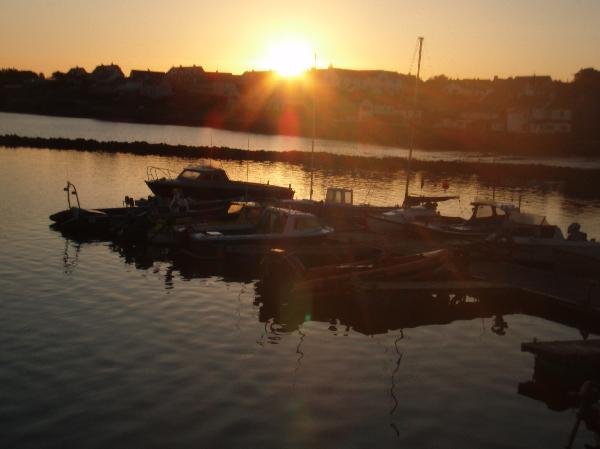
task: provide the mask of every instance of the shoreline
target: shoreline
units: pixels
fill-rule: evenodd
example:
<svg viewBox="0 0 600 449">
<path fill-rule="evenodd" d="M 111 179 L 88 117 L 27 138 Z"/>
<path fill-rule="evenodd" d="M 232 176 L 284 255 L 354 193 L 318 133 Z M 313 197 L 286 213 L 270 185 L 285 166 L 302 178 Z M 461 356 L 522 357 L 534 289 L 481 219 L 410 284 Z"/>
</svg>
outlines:
<svg viewBox="0 0 600 449">
<path fill-rule="evenodd" d="M 144 156 L 148 155 L 167 156 L 192 159 L 204 158 L 240 161 L 269 162 L 280 162 L 309 167 L 311 163 L 311 152 L 291 150 L 286 151 L 248 150 L 227 147 L 175 145 L 161 143 L 102 141 L 83 139 L 28 137 L 9 134 L 0 136 L 0 146 L 15 149 L 22 147 L 42 149 L 131 154 Z M 560 181 L 566 184 L 567 189 L 580 196 L 593 196 L 592 187 L 600 188 L 600 169 L 590 169 L 552 166 L 540 164 L 520 164 L 440 160 L 434 161 L 414 159 L 411 162 L 412 170 L 433 172 L 449 177 L 456 175 L 476 175 L 485 181 L 493 182 L 499 185 L 514 183 L 515 179 L 521 184 L 536 182 Z M 338 169 L 383 172 L 405 170 L 407 159 L 403 157 L 384 157 L 340 155 L 323 152 L 314 152 L 314 169 Z"/>
<path fill-rule="evenodd" d="M 587 157 L 600 155 L 600 141 L 589 141 L 570 133 L 562 134 L 527 134 L 466 130 L 439 129 L 428 125 L 415 128 L 414 143 L 421 151 L 476 153 L 482 152 L 482 147 L 488 153 L 500 156 L 531 157 L 547 156 L 560 157 Z M 72 110 L 42 110 L 26 108 L 7 108 L 0 105 L 0 112 L 54 117 L 77 118 L 96 120 L 104 122 L 126 123 L 146 125 L 169 125 L 191 127 L 205 127 L 235 132 L 249 132 L 269 136 L 282 135 L 293 137 L 310 138 L 312 134 L 310 129 L 303 125 L 291 132 L 282 131 L 275 123 L 257 120 L 250 125 L 233 120 L 210 120 L 211 115 L 192 118 L 177 118 L 152 115 L 146 116 L 130 115 L 116 111 L 99 113 L 94 113 Z M 374 121 L 356 121 L 354 122 L 332 123 L 328 125 L 317 124 L 319 139 L 380 146 L 392 149 L 410 146 L 410 137 L 407 128 L 396 123 L 389 123 Z"/>
</svg>

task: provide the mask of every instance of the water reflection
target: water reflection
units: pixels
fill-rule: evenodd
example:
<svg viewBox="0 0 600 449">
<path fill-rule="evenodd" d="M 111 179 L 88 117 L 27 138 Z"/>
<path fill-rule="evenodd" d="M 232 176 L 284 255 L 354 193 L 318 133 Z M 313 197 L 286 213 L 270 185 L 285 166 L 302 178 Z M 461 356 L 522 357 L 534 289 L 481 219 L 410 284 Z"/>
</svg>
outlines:
<svg viewBox="0 0 600 449">
<path fill-rule="evenodd" d="M 534 316 L 594 333 L 600 333 L 600 324 L 589 320 L 576 311 L 542 305 L 536 298 L 499 291 L 483 292 L 457 292 L 423 291 L 393 296 L 384 294 L 365 294 L 357 292 L 340 297 L 335 295 L 319 299 L 279 296 L 270 291 L 260 282 L 257 264 L 234 263 L 231 259 L 198 260 L 183 251 L 157 246 L 121 246 L 114 243 L 107 247 L 126 263 L 161 278 L 165 289 L 180 289 L 180 281 L 188 282 L 199 279 L 214 278 L 230 283 L 240 283 L 234 319 L 230 325 L 239 331 L 243 305 L 240 297 L 247 292 L 252 292 L 256 320 L 262 324 L 256 343 L 263 349 L 297 338 L 292 350 L 295 355 L 290 376 L 292 394 L 298 394 L 298 385 L 303 378 L 302 373 L 307 354 L 306 346 L 309 335 L 305 326 L 310 322 L 322 323 L 332 336 L 346 337 L 355 333 L 371 336 L 385 335 L 393 338 L 393 346 L 384 349 L 389 356 L 389 367 L 385 370 L 388 381 L 387 394 L 389 398 L 388 425 L 395 439 L 403 437 L 399 420 L 407 419 L 403 411 L 401 389 L 405 382 L 401 381 L 404 353 L 402 346 L 406 330 L 433 325 L 443 325 L 458 321 L 482 319 L 483 332 L 490 332 L 502 339 L 509 334 L 511 317 L 516 314 Z M 76 261 L 85 257 L 87 243 L 65 240 L 65 264 L 76 267 Z M 518 393 L 551 404 L 548 399 L 541 397 L 538 389 L 525 382 L 519 385 Z M 564 390 L 550 389 L 547 394 L 565 397 Z M 553 405 L 552 410 L 562 410 Z M 534 380 L 538 379 L 538 374 L 534 374 Z"/>
<path fill-rule="evenodd" d="M 65 237 L 65 246 L 63 256 L 63 265 L 65 274 L 72 274 L 76 267 L 78 262 L 79 254 L 81 250 L 81 243 L 76 241 L 72 241 Z"/>
<path fill-rule="evenodd" d="M 482 331 L 488 330 L 499 336 L 505 336 L 509 330 L 508 317 L 512 314 L 526 314 L 576 328 L 585 336 L 591 333 L 600 333 L 600 324 L 582 311 L 543 301 L 538 297 L 522 292 L 502 290 L 477 291 L 451 290 L 417 290 L 398 293 L 364 291 L 355 291 L 316 297 L 283 295 L 260 281 L 261 265 L 255 256 L 240 259 L 239 255 L 205 259 L 179 248 L 150 245 L 127 246 L 111 243 L 109 249 L 118 254 L 126 264 L 132 265 L 141 270 L 151 270 L 153 274 L 162 278 L 165 290 L 176 288 L 176 278 L 185 281 L 214 278 L 227 283 L 241 283 L 238 298 L 238 322 L 241 315 L 241 295 L 249 288 L 253 289 L 253 303 L 257 310 L 257 320 L 264 324 L 264 334 L 259 340 L 263 343 L 277 344 L 284 335 L 300 332 L 305 322 L 320 322 L 328 325 L 328 330 L 335 336 L 346 336 L 352 331 L 371 336 L 398 331 L 402 333 L 406 329 L 432 325 L 444 325 L 460 320 L 489 319 Z M 65 270 L 74 268 L 83 250 L 83 243 L 65 240 L 66 244 L 63 262 Z"/>
</svg>

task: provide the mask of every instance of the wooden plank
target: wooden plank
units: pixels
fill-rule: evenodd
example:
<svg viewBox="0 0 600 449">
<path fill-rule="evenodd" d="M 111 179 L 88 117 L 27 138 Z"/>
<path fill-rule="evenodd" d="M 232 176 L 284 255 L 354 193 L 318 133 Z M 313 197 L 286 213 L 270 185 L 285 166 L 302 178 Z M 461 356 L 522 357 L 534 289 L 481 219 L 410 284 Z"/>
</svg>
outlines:
<svg viewBox="0 0 600 449">
<path fill-rule="evenodd" d="M 538 356 L 555 359 L 577 359 L 590 361 L 596 363 L 600 363 L 600 339 L 595 339 L 591 340 L 563 341 L 539 342 L 534 342 L 522 343 L 521 350 L 532 353 Z"/>
<path fill-rule="evenodd" d="M 365 282 L 359 288 L 366 290 L 389 291 L 454 291 L 477 290 L 498 290 L 511 288 L 509 285 L 501 283 L 484 281 L 397 281 L 377 281 L 372 282 Z"/>
<path fill-rule="evenodd" d="M 477 279 L 508 284 L 523 291 L 539 295 L 556 302 L 578 308 L 585 308 L 596 313 L 600 312 L 600 284 L 594 280 L 567 275 L 561 272 L 541 270 L 500 261 L 477 261 L 470 266 L 471 275 Z"/>
</svg>

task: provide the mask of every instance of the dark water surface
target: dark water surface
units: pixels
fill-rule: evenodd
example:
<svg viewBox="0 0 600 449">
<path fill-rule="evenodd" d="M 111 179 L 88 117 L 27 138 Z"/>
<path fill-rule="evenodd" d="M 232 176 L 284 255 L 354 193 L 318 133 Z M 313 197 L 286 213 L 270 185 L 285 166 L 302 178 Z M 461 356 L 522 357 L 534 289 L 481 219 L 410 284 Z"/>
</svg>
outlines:
<svg viewBox="0 0 600 449">
<path fill-rule="evenodd" d="M 444 312 L 410 315 L 393 299 L 385 303 L 372 303 L 366 298 L 304 306 L 267 303 L 257 292 L 254 278 L 230 272 L 232 267 L 205 266 L 185 269 L 160 252 L 131 254 L 104 242 L 76 243 L 49 229 L 48 215 L 66 206 L 62 190 L 67 178 L 77 185 L 84 207 L 118 206 L 124 195 L 143 196 L 149 193 L 143 182 L 146 165 L 161 165 L 177 169 L 190 161 L 161 158 L 62 151 L 0 148 L 0 448 L 129 447 L 367 448 L 418 447 L 431 448 L 563 448 L 575 418 L 573 411 L 553 412 L 542 403 L 517 394 L 518 384 L 533 377 L 533 356 L 519 351 L 523 341 L 581 338 L 578 329 L 535 316 L 510 311 L 503 316 L 508 325 L 504 335 L 492 331 L 493 313 L 477 307 L 466 313 Z M 600 236 L 598 200 L 570 198 L 557 186 L 497 189 L 497 198 L 511 200 L 524 190 L 523 202 L 531 211 L 547 213 L 551 221 L 563 225 L 576 219 L 594 236 Z M 316 190 L 321 197 L 327 184 L 353 186 L 358 199 L 382 204 L 401 200 L 403 182 L 401 173 L 375 177 L 368 173 L 318 173 Z M 247 164 L 223 163 L 232 178 L 258 180 L 295 186 L 301 198 L 307 194 L 308 173 L 299 167 L 282 164 Z M 464 198 L 447 209 L 465 215 L 470 197 L 491 192 L 474 178 L 453 180 L 451 188 Z M 436 176 L 418 173 L 426 178 L 424 192 L 437 191 Z M 592 435 L 581 429 L 575 448 L 591 441 Z"/>
</svg>

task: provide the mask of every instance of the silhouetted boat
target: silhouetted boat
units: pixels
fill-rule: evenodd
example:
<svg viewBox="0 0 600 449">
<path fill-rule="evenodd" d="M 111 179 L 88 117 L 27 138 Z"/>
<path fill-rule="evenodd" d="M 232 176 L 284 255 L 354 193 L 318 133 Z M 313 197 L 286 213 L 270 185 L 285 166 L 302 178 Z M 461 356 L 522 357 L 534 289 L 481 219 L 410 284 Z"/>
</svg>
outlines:
<svg viewBox="0 0 600 449">
<path fill-rule="evenodd" d="M 126 233 L 131 235 L 143 233 L 159 219 L 167 219 L 174 220 L 184 218 L 207 220 L 227 217 L 231 202 L 225 201 L 211 201 L 195 202 L 190 210 L 180 211 L 171 209 L 168 204 L 155 198 L 138 202 L 126 197 L 127 205 L 123 207 L 92 209 L 81 207 L 76 187 L 68 181 L 64 190 L 67 195 L 68 209 L 49 215 L 53 228 L 71 234 L 83 234 L 97 238 Z M 76 206 L 70 202 L 73 195 L 76 200 Z"/>
<path fill-rule="evenodd" d="M 424 239 L 441 240 L 449 239 L 462 240 L 475 240 L 482 239 L 501 229 L 506 225 L 511 214 L 519 211 L 518 207 L 508 203 L 501 203 L 491 200 L 477 199 L 471 203 L 472 209 L 472 214 L 469 219 L 441 217 L 427 221 L 416 221 L 409 224 L 410 229 L 412 233 Z"/>
<path fill-rule="evenodd" d="M 416 230 L 415 225 L 420 224 L 438 223 L 459 224 L 465 220 L 458 217 L 447 217 L 441 216 L 437 210 L 437 203 L 440 202 L 459 198 L 456 196 L 407 196 L 402 207 L 389 210 L 374 214 L 369 214 L 366 218 L 366 225 L 369 230 L 373 232 L 387 234 L 415 234 Z"/>
<path fill-rule="evenodd" d="M 558 226 L 550 224 L 544 216 L 514 212 L 509 215 L 505 225 L 497 232 L 489 236 L 486 241 L 502 252 L 511 259 L 517 262 L 541 265 L 562 265 L 572 273 L 593 274 L 600 274 L 600 244 L 594 240 L 588 240 L 587 235 L 579 231 L 579 226 L 576 222 L 571 225 L 566 239 Z"/>
<path fill-rule="evenodd" d="M 432 277 L 434 273 L 448 261 L 449 253 L 445 249 L 404 256 L 388 255 L 378 255 L 361 260 L 338 264 L 326 265 L 319 264 L 311 266 L 298 254 L 276 249 L 271 251 L 269 255 L 263 262 L 264 269 L 263 280 L 267 283 L 282 285 L 292 293 L 307 292 L 313 293 L 346 291 L 355 287 L 355 282 L 383 279 L 411 279 Z"/>
<path fill-rule="evenodd" d="M 271 199 L 292 199 L 295 192 L 290 187 L 283 187 L 257 183 L 230 180 L 223 169 L 205 165 L 187 166 L 176 178 L 171 170 L 148 166 L 147 173 L 148 178 L 145 182 L 154 194 L 166 197 L 173 197 L 175 188 L 179 190 L 183 196 L 201 200 L 234 200 L 257 201 Z"/>
<path fill-rule="evenodd" d="M 314 214 L 326 224 L 332 226 L 338 231 L 354 230 L 366 228 L 367 216 L 375 214 L 379 214 L 392 209 L 398 206 L 374 206 L 366 204 L 354 204 L 354 198 L 353 189 L 330 187 L 327 189 L 324 201 L 318 201 L 309 199 L 295 200 L 289 200 L 277 201 L 277 205 Z"/>
<path fill-rule="evenodd" d="M 413 149 L 415 125 L 415 116 L 410 119 L 409 126 L 410 130 L 409 135 L 409 150 L 407 162 L 406 177 L 403 206 L 383 213 L 369 215 L 366 220 L 367 227 L 370 231 L 387 234 L 402 233 L 406 233 L 412 231 L 412 223 L 428 223 L 434 219 L 440 219 L 437 209 L 438 202 L 459 198 L 455 196 L 410 196 L 409 190 Z M 416 110 L 419 86 L 421 62 L 423 42 L 424 37 L 418 37 L 418 54 L 417 73 L 415 79 L 413 103 L 412 107 Z M 454 220 L 452 217 L 448 220 Z"/>
<path fill-rule="evenodd" d="M 256 224 L 251 224 L 240 229 L 227 226 L 188 233 L 188 242 L 194 249 L 204 249 L 211 246 L 235 245 L 250 244 L 268 248 L 279 246 L 304 245 L 321 241 L 334 232 L 333 228 L 321 225 L 317 217 L 312 214 L 294 210 L 268 206 L 263 210 Z"/>
</svg>

